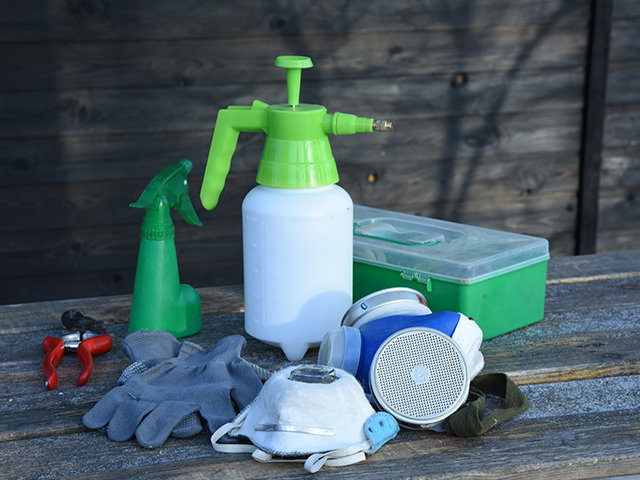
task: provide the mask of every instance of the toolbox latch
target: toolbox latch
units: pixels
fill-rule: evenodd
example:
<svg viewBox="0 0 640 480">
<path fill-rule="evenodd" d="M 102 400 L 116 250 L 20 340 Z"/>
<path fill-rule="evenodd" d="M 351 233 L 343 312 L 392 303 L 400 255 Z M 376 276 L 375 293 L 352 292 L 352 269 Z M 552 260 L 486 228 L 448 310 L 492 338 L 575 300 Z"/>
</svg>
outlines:
<svg viewBox="0 0 640 480">
<path fill-rule="evenodd" d="M 408 281 L 415 281 L 422 284 L 426 285 L 426 291 L 430 293 L 432 292 L 432 284 L 431 277 L 422 277 L 418 272 L 411 273 L 401 272 L 401 279 Z"/>
</svg>

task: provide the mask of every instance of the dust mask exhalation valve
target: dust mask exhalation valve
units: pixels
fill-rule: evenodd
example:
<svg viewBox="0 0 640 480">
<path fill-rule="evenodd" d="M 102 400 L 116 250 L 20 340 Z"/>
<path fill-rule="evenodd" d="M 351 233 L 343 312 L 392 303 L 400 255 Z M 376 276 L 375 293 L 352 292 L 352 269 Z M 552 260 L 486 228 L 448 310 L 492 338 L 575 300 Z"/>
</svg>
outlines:
<svg viewBox="0 0 640 480">
<path fill-rule="evenodd" d="M 380 409 L 394 416 L 401 426 L 413 429 L 428 429 L 443 430 L 446 419 L 458 410 L 467 400 L 470 383 L 485 365 L 480 351 L 482 332 L 475 322 L 462 314 L 453 312 L 430 312 L 421 294 L 410 289 L 396 288 L 373 293 L 353 305 L 344 316 L 341 328 L 329 332 L 324 338 L 319 351 L 318 363 L 344 369 L 355 375 Z"/>
</svg>

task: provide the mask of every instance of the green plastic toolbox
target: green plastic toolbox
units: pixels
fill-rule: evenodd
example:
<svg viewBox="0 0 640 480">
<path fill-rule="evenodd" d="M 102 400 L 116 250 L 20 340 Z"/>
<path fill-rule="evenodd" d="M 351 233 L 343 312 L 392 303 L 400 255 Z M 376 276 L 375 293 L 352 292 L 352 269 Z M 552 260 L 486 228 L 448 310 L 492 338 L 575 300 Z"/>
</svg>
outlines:
<svg viewBox="0 0 640 480">
<path fill-rule="evenodd" d="M 542 238 L 494 230 L 356 205 L 354 209 L 354 280 L 353 297 L 355 301 L 371 293 L 390 287 L 410 287 L 422 293 L 432 311 L 456 311 L 474 319 L 483 331 L 485 340 L 537 322 L 543 318 L 547 267 L 549 256 L 548 240 Z"/>
</svg>

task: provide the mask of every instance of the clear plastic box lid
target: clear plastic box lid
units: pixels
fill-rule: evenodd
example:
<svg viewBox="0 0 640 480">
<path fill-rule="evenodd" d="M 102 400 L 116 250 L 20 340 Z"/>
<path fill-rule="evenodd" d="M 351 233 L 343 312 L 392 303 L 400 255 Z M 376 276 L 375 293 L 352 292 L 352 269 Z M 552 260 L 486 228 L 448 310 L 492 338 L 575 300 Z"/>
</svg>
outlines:
<svg viewBox="0 0 640 480">
<path fill-rule="evenodd" d="M 417 274 L 424 278 L 432 277 L 460 283 L 473 283 L 549 259 L 549 248 L 547 239 L 422 217 L 356 205 L 354 209 L 354 261 L 402 270 L 408 275 Z"/>
</svg>

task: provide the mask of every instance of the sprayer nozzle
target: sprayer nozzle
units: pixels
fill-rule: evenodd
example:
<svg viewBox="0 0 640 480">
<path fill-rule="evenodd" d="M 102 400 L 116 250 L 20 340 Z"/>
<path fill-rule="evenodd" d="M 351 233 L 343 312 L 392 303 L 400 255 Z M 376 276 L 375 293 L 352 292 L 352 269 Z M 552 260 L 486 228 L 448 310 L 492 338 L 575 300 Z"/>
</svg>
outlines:
<svg viewBox="0 0 640 480">
<path fill-rule="evenodd" d="M 381 131 L 379 132 L 391 131 L 393 130 L 393 126 L 391 122 L 384 120 L 374 120 L 373 123 L 373 131 Z"/>
</svg>

